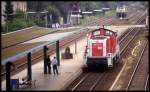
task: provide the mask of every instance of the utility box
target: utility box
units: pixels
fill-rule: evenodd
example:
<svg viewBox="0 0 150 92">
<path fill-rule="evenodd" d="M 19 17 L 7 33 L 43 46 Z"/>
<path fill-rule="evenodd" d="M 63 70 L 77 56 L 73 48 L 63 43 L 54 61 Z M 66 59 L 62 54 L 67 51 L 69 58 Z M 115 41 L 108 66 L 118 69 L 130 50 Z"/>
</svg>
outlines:
<svg viewBox="0 0 150 92">
<path fill-rule="evenodd" d="M 18 86 L 19 82 L 19 79 L 12 79 L 11 78 L 10 83 L 12 90 L 16 90 L 19 89 L 19 84 Z"/>
</svg>

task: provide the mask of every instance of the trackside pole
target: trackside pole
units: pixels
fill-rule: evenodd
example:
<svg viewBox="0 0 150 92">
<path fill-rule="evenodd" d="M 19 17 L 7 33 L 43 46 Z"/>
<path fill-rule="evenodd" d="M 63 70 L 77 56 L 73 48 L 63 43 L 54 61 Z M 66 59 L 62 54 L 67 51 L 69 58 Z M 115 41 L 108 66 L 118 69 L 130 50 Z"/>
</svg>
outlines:
<svg viewBox="0 0 150 92">
<path fill-rule="evenodd" d="M 77 52 L 77 41 L 75 39 L 75 55 Z"/>
<path fill-rule="evenodd" d="M 10 71 L 12 64 L 11 62 L 7 62 L 6 65 L 6 91 L 9 92 L 13 89 L 11 89 L 10 80 Z"/>
<path fill-rule="evenodd" d="M 27 65 L 28 69 L 27 72 L 28 80 L 32 80 L 32 71 L 31 64 L 32 66 L 31 61 L 31 53 L 30 51 L 27 55 L 27 61 L 28 59 L 27 63 L 28 67 Z"/>
<path fill-rule="evenodd" d="M 60 61 L 59 48 L 59 40 L 57 40 L 56 43 L 56 57 L 58 62 L 58 66 L 60 66 Z"/>
<path fill-rule="evenodd" d="M 44 49 L 43 53 L 44 51 L 44 74 L 47 74 L 47 60 L 46 62 L 47 54 L 47 50 L 48 50 L 47 46 L 44 46 L 43 51 Z"/>
</svg>

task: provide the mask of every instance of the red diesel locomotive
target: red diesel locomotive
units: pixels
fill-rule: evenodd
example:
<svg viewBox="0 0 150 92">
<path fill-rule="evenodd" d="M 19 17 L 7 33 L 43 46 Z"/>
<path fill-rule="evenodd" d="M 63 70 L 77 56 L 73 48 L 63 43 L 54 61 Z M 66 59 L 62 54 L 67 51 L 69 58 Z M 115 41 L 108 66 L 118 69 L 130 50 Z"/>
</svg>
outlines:
<svg viewBox="0 0 150 92">
<path fill-rule="evenodd" d="M 86 49 L 85 51 L 86 63 L 88 66 L 88 67 L 92 66 L 96 66 L 103 65 L 107 67 L 113 67 L 114 62 L 116 62 L 120 55 L 119 50 L 119 45 L 117 37 L 117 33 L 113 31 L 106 29 L 104 27 L 99 29 L 94 30 L 88 34 L 88 39 Z"/>
</svg>

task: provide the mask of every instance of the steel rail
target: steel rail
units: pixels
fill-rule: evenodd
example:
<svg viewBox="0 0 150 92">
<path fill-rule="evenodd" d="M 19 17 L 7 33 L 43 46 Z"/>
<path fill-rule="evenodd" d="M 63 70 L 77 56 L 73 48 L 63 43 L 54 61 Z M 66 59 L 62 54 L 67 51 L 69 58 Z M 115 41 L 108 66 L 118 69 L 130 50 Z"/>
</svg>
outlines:
<svg viewBox="0 0 150 92">
<path fill-rule="evenodd" d="M 130 79 L 126 88 L 126 90 L 127 92 L 129 88 L 134 77 L 135 73 L 136 72 L 141 60 L 145 50 L 148 43 L 147 41 L 146 44 L 143 49 L 141 53 L 137 63 L 135 68 L 134 69 L 134 70 Z"/>
<path fill-rule="evenodd" d="M 90 89 L 89 91 L 92 91 L 98 84 L 100 80 L 102 80 L 106 73 L 103 73 L 96 81 Z"/>
<path fill-rule="evenodd" d="M 132 40 L 131 39 L 121 51 L 120 53 L 122 53 L 124 50 Z M 143 22 L 143 18 L 144 14 L 137 20 L 139 20 L 138 24 L 140 21 L 140 24 L 142 20 Z M 141 32 L 139 31 L 138 30 L 132 38 L 133 40 L 134 38 L 138 32 Z M 134 29 L 133 27 L 132 32 Z M 125 39 L 124 37 L 123 39 Z M 122 40 L 121 41 L 122 43 Z M 120 43 L 120 42 L 119 41 L 119 43 Z"/>
<path fill-rule="evenodd" d="M 77 84 L 73 87 L 71 91 L 74 91 L 84 80 L 85 82 L 85 80 L 89 75 L 89 73 L 85 75 Z"/>
<path fill-rule="evenodd" d="M 147 90 L 149 79 L 149 75 L 148 73 L 147 77 L 144 89 Z"/>
<path fill-rule="evenodd" d="M 119 41 L 119 45 L 131 32 L 135 29 L 133 27 L 132 29 L 128 29 L 131 30 Z"/>
<path fill-rule="evenodd" d="M 139 29 L 128 42 L 123 48 L 120 52 L 121 53 L 123 53 L 123 50 L 124 52 L 126 48 L 130 43 L 136 36 L 140 31 Z"/>
</svg>

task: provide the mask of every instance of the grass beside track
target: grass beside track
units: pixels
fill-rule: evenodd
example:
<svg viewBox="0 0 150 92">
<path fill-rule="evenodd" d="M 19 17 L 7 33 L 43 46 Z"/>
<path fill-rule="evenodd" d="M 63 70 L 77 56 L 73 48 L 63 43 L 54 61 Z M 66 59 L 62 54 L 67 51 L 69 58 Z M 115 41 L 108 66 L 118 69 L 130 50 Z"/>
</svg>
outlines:
<svg viewBox="0 0 150 92">
<path fill-rule="evenodd" d="M 2 35 L 2 48 L 8 46 L 21 42 L 31 39 L 35 37 L 39 37 L 38 36 L 46 34 L 54 30 L 50 29 L 43 29 L 38 27 L 34 27 L 23 31 L 13 33 L 5 35 Z"/>
<path fill-rule="evenodd" d="M 48 34 L 49 33 L 58 29 L 53 29 L 47 28 L 49 29 L 45 28 L 34 27 L 32 28 L 31 28 L 27 30 L 13 33 L 6 35 L 2 35 L 2 48 L 8 46 L 21 42 L 32 39 L 33 38 Z M 68 32 L 77 30 L 79 28 L 72 28 L 74 29 L 69 29 L 61 30 L 57 31 L 60 33 L 61 32 Z"/>
<path fill-rule="evenodd" d="M 116 11 L 114 10 L 109 11 L 105 12 L 105 15 L 101 14 L 97 14 L 96 16 L 86 16 L 82 19 L 80 19 L 80 25 L 84 26 L 88 25 L 88 24 L 98 20 L 101 18 L 111 16 L 114 14 L 115 14 Z"/>
<path fill-rule="evenodd" d="M 44 42 L 33 43 L 19 44 L 8 48 L 2 49 L 2 54 L 1 56 L 2 60 L 3 60 L 9 57 L 15 56 L 15 55 L 28 50 L 40 45 L 46 42 L 46 41 Z M 26 38 L 26 40 L 30 38 L 30 39 L 37 35 L 48 34 L 50 31 L 50 29 L 44 30 L 44 28 L 36 31 L 35 31 L 36 29 L 34 31 L 34 32 L 30 32 L 30 31 L 27 33 L 23 32 L 21 33 L 17 33 L 16 36 L 13 32 L 12 36 L 10 33 L 8 37 L 6 34 L 5 38 L 5 43 L 6 41 L 5 45 L 6 43 L 11 44 L 9 43 L 10 41 L 12 45 L 13 42 L 20 41 L 24 41 Z M 74 31 L 80 29 L 78 28 L 74 28 L 70 29 L 60 30 L 55 33 L 58 33 L 69 32 Z M 4 37 L 2 40 L 2 42 L 4 42 L 3 39 L 4 41 Z M 19 34 L 21 35 L 18 35 Z M 6 38 L 7 37 L 9 38 Z"/>
<path fill-rule="evenodd" d="M 37 43 L 31 43 L 25 44 L 21 44 L 11 47 L 7 48 L 3 50 L 2 49 L 2 54 L 1 59 L 3 60 L 9 57 L 14 56 L 20 53 L 28 50 L 39 45 L 44 43 L 45 42 L 41 42 Z"/>
</svg>

